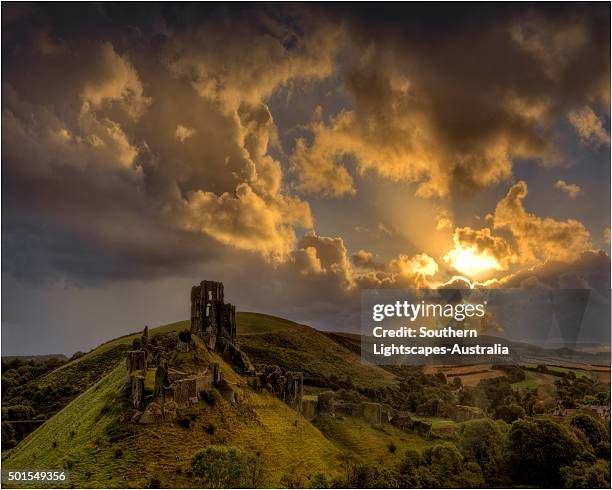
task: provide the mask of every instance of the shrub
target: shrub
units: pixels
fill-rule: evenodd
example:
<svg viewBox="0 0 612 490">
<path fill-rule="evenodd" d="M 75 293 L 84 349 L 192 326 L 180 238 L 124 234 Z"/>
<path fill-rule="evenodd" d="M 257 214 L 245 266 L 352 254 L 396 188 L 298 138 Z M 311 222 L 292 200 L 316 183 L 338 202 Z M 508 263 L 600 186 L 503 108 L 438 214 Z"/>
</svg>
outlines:
<svg viewBox="0 0 612 490">
<path fill-rule="evenodd" d="M 597 457 L 603 459 L 610 460 L 611 452 L 611 446 L 609 441 L 600 441 L 595 448 L 595 452 Z"/>
<path fill-rule="evenodd" d="M 245 478 L 245 457 L 240 449 L 233 447 L 212 445 L 198 451 L 194 455 L 191 462 L 194 474 L 202 479 L 205 487 L 214 488 L 237 488 L 241 487 Z"/>
<path fill-rule="evenodd" d="M 1 427 L 1 437 L 2 445 L 4 446 L 6 445 L 8 441 L 15 439 L 16 435 L 15 431 L 13 427 L 10 423 L 6 422 L 2 422 Z"/>
<path fill-rule="evenodd" d="M 161 483 L 158 477 L 151 477 L 147 485 L 147 488 L 152 489 L 157 489 L 161 488 Z"/>
<path fill-rule="evenodd" d="M 28 405 L 16 405 L 8 407 L 8 418 L 11 420 L 28 420 L 34 418 L 34 411 L 32 407 Z"/>
<path fill-rule="evenodd" d="M 572 465 L 561 468 L 560 472 L 564 483 L 565 488 L 610 488 L 610 470 L 608 461 L 599 460 L 593 463 L 583 461 L 575 461 Z"/>
<path fill-rule="evenodd" d="M 213 406 L 215 405 L 216 399 L 214 392 L 211 390 L 204 390 L 200 392 L 200 398 L 208 404 L 208 405 Z"/>
<path fill-rule="evenodd" d="M 189 329 L 185 329 L 185 330 L 180 331 L 178 335 L 180 341 L 181 340 L 182 342 L 189 343 L 191 340 L 191 333 Z"/>
<path fill-rule="evenodd" d="M 304 480 L 302 476 L 294 473 L 290 474 L 283 474 L 280 480 L 281 485 L 283 488 L 292 489 L 305 488 Z M 334 488 L 341 488 L 347 485 L 344 484 Z"/>
<path fill-rule="evenodd" d="M 14 439 L 9 439 L 7 440 L 2 442 L 2 445 L 3 449 L 10 449 L 16 446 L 17 445 L 17 441 Z"/>
</svg>

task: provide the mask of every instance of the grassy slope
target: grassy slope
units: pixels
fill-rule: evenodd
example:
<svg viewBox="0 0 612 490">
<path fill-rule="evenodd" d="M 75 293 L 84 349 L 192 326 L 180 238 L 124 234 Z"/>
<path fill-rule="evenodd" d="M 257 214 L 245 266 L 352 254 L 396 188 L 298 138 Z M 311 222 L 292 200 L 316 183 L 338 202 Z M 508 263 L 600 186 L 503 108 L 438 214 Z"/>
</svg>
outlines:
<svg viewBox="0 0 612 490">
<path fill-rule="evenodd" d="M 377 366 L 363 364 L 359 355 L 351 349 L 339 343 L 329 336 L 310 327 L 274 317 L 255 313 L 237 313 L 237 321 L 240 345 L 255 363 L 277 364 L 286 369 L 304 372 L 306 381 L 322 376 L 328 378 L 333 375 L 342 380 L 349 376 L 356 386 L 371 387 L 387 386 L 396 383 L 396 376 Z"/>
<path fill-rule="evenodd" d="M 362 419 L 351 417 L 344 417 L 340 418 L 314 421 L 324 434 L 345 451 L 350 451 L 369 464 L 375 463 L 380 465 L 389 467 L 399 463 L 400 458 L 404 456 L 407 449 L 421 450 L 429 445 L 433 444 L 433 441 L 427 441 L 414 434 L 407 433 L 387 424 L 380 428 L 374 428 Z M 396 448 L 393 453 L 388 449 L 392 442 Z"/>
<path fill-rule="evenodd" d="M 112 371 L 125 357 L 125 352 L 131 349 L 132 340 L 141 337 L 141 331 L 114 339 L 103 344 L 80 357 L 59 367 L 43 376 L 40 380 L 40 386 L 56 386 L 64 383 L 68 380 L 82 391 L 90 387 L 101 378 Z M 152 329 L 150 335 L 165 333 L 189 328 L 189 321 L 182 321 Z"/>
<path fill-rule="evenodd" d="M 28 468 L 55 469 L 66 467 L 70 461 L 79 461 L 72 477 L 72 483 L 78 485 L 84 482 L 80 477 L 78 468 L 92 468 L 93 479 L 90 483 L 93 487 L 107 483 L 96 480 L 109 463 L 104 450 L 100 448 L 97 441 L 104 435 L 106 429 L 113 419 L 113 413 L 101 414 L 106 401 L 120 390 L 124 381 L 125 371 L 124 363 L 120 363 L 111 373 L 96 383 L 24 440 L 15 448 L 8 452 L 8 456 L 3 462 L 4 468 L 24 469 Z"/>
<path fill-rule="evenodd" d="M 188 475 L 191 456 L 199 449 L 210 444 L 236 445 L 258 455 L 269 469 L 268 484 L 277 487 L 283 474 L 299 474 L 306 478 L 318 472 L 334 474 L 339 449 L 317 429 L 278 399 L 266 393 L 255 392 L 246 387 L 244 380 L 219 359 L 210 359 L 219 362 L 227 378 L 238 386 L 241 402 L 234 406 L 218 397 L 213 407 L 202 402 L 195 406 L 184 410 L 182 416 L 195 418 L 191 428 L 185 429 L 176 424 L 142 426 L 116 423 L 121 411 L 121 404 L 117 398 L 124 381 L 124 363 L 120 363 L 112 372 L 89 389 L 9 452 L 3 462 L 4 468 L 58 468 L 70 466 L 71 484 L 80 487 L 145 487 L 152 476 L 159 478 L 164 486 L 185 487 L 194 486 L 193 477 Z M 205 429 L 211 424 L 215 429 L 211 435 Z"/>
</svg>

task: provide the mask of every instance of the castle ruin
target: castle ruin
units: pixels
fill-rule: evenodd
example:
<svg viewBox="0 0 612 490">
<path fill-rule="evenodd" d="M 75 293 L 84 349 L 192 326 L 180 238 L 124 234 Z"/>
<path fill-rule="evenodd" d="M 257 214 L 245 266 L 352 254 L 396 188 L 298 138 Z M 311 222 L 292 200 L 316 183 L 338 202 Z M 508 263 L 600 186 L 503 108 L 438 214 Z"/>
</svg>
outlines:
<svg viewBox="0 0 612 490">
<path fill-rule="evenodd" d="M 216 350 L 218 340 L 222 339 L 232 344 L 236 344 L 236 333 L 235 306 L 224 302 L 224 283 L 204 280 L 197 286 L 193 286 L 191 292 L 191 332 L 204 340 L 207 346 L 212 350 Z"/>
<path fill-rule="evenodd" d="M 137 410 L 133 417 L 133 422 L 144 424 L 169 422 L 177 418 L 177 409 L 197 403 L 208 390 L 217 389 L 223 398 L 231 402 L 236 402 L 234 389 L 225 379 L 217 363 L 212 363 L 199 373 L 184 373 L 170 367 L 167 360 L 172 352 L 185 353 L 198 346 L 193 340 L 187 340 L 181 331 L 181 336 L 174 332 L 151 339 L 146 325 L 140 340 L 140 349 L 126 352 L 126 386 L 133 408 Z M 218 353 L 238 371 L 252 380 L 257 380 L 258 387 L 264 388 L 285 402 L 297 412 L 302 413 L 303 374 L 296 372 L 287 372 L 276 366 L 264 366 L 263 371 L 257 372 L 244 352 L 238 348 L 235 306 L 224 302 L 224 290 L 222 282 L 203 281 L 191 289 L 191 326 L 189 332 L 202 341 L 207 349 Z M 155 383 L 152 394 L 146 399 L 145 386 L 146 372 L 155 367 Z"/>
</svg>

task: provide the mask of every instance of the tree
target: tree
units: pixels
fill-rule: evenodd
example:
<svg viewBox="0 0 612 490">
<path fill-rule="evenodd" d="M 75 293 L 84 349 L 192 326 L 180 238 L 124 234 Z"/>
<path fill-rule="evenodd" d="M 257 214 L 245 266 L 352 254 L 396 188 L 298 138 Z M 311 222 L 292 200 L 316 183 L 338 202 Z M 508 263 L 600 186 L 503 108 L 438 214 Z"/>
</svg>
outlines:
<svg viewBox="0 0 612 490">
<path fill-rule="evenodd" d="M 575 461 L 572 465 L 561 468 L 560 472 L 562 477 L 565 488 L 610 488 L 610 469 L 609 462 L 598 459 L 595 463 L 591 463 L 584 461 Z"/>
<path fill-rule="evenodd" d="M 609 439 L 606 428 L 593 416 L 581 413 L 573 416 L 570 423 L 584 434 L 593 448 L 597 447 L 600 442 Z"/>
<path fill-rule="evenodd" d="M 495 412 L 495 418 L 500 419 L 507 423 L 511 423 L 521 418 L 525 418 L 525 413 L 524 409 L 520 406 L 516 404 L 512 404 L 508 405 L 503 405 L 497 408 Z"/>
<path fill-rule="evenodd" d="M 238 448 L 225 446 L 216 446 L 212 445 L 200 450 L 195 453 L 191 462 L 194 474 L 203 479 L 204 487 L 215 488 L 238 488 L 243 486 L 245 474 L 244 468 L 245 458 L 243 454 Z"/>
<path fill-rule="evenodd" d="M 462 424 L 458 445 L 466 460 L 476 462 L 482 470 L 486 483 L 490 486 L 503 486 L 507 476 L 507 472 L 504 455 L 505 438 L 508 427 L 504 422 L 487 419 L 469 420 Z"/>
<path fill-rule="evenodd" d="M 416 469 L 423 487 L 430 488 L 438 487 L 449 488 L 463 487 L 465 488 L 480 487 L 484 486 L 484 481 L 482 476 L 482 472 L 478 464 L 474 462 L 465 462 L 463 456 L 454 444 L 446 442 L 426 449 L 423 453 L 423 459 L 428 466 L 427 469 L 423 467 Z"/>
<path fill-rule="evenodd" d="M 558 468 L 571 465 L 585 449 L 583 445 L 574 433 L 566 426 L 550 419 L 538 419 L 530 420 L 520 419 L 512 424 L 508 438 L 508 456 L 507 460 L 513 481 L 525 484 L 553 488 L 558 487 L 564 482 Z"/>
</svg>

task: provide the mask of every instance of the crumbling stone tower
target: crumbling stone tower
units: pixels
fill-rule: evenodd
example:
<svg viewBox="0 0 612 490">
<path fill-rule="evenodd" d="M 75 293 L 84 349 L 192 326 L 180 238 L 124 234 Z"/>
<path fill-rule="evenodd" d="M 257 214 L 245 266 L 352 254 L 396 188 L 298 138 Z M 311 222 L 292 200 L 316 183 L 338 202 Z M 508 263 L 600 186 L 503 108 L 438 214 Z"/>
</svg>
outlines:
<svg viewBox="0 0 612 490">
<path fill-rule="evenodd" d="M 215 349 L 217 344 L 217 339 L 223 339 L 234 345 L 236 341 L 235 305 L 224 303 L 224 295 L 223 284 L 219 282 L 205 280 L 201 282 L 199 286 L 192 287 L 191 296 L 191 332 L 204 340 L 210 348 Z"/>
</svg>

